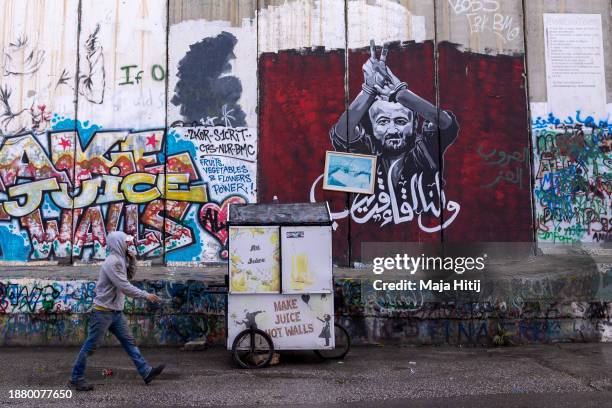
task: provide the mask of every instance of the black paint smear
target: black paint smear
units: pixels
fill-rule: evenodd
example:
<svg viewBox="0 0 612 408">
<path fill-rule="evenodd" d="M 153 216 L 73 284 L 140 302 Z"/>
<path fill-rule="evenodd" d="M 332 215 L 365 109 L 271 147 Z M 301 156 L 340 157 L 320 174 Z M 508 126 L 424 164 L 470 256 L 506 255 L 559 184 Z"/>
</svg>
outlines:
<svg viewBox="0 0 612 408">
<path fill-rule="evenodd" d="M 179 80 L 175 88 L 175 94 L 171 101 L 175 105 L 180 107 L 180 112 L 185 122 L 192 122 L 211 117 L 217 117 L 214 121 L 214 125 L 226 125 L 223 116 L 223 105 L 226 105 L 226 111 L 233 117 L 229 119 L 233 126 L 246 126 L 246 115 L 238 103 L 242 90 L 241 82 L 237 77 L 225 75 L 220 77 L 231 70 L 230 60 L 236 58 L 233 51 L 237 41 L 236 37 L 230 33 L 224 31 L 215 37 L 208 37 L 195 44 L 190 45 L 190 49 L 179 62 L 177 76 Z"/>
</svg>

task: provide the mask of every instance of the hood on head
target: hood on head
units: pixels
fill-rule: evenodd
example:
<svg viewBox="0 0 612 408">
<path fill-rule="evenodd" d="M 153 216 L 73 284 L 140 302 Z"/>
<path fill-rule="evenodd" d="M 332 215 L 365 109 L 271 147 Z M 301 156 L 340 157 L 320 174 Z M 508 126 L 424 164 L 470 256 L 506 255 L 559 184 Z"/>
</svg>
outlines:
<svg viewBox="0 0 612 408">
<path fill-rule="evenodd" d="M 107 246 L 109 253 L 114 253 L 122 257 L 126 255 L 127 246 L 126 239 L 130 236 L 124 232 L 120 231 L 114 231 L 107 235 Z"/>
</svg>

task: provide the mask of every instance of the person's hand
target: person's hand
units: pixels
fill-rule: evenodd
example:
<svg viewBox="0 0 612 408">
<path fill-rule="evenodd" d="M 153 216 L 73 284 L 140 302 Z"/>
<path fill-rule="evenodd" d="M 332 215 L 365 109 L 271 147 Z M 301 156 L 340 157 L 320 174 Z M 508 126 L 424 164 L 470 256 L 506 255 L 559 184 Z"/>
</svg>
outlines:
<svg viewBox="0 0 612 408">
<path fill-rule="evenodd" d="M 402 82 L 397 76 L 395 76 L 389 67 L 385 65 L 385 68 L 388 76 L 389 84 L 393 89 L 403 83 Z"/>
<path fill-rule="evenodd" d="M 376 56 L 375 44 L 373 40 L 370 43 L 370 58 L 366 61 L 362 67 L 362 69 L 364 76 L 364 91 L 371 94 L 377 93 L 382 94 L 386 93 L 386 88 L 390 82 L 386 67 L 386 58 L 388 51 L 388 45 L 384 44 L 380 59 L 379 60 Z"/>
<path fill-rule="evenodd" d="M 156 295 L 151 293 L 149 294 L 148 294 L 146 298 L 149 302 L 156 303 L 160 303 L 161 301 L 161 299 Z"/>
<path fill-rule="evenodd" d="M 366 93 L 379 96 L 384 100 L 390 100 L 394 101 L 397 94 L 400 90 L 404 89 L 408 86 L 396 77 L 386 64 L 386 59 L 389 51 L 388 44 L 384 44 L 379 60 L 376 56 L 375 45 L 373 39 L 370 43 L 370 57 L 363 66 L 364 78 L 364 83 L 363 88 Z"/>
<path fill-rule="evenodd" d="M 398 93 L 402 90 L 407 89 L 407 84 L 401 81 L 398 77 L 394 75 L 390 68 L 386 65 L 386 69 L 388 76 L 389 82 L 386 91 L 388 91 L 385 95 L 388 100 L 395 102 Z"/>
</svg>

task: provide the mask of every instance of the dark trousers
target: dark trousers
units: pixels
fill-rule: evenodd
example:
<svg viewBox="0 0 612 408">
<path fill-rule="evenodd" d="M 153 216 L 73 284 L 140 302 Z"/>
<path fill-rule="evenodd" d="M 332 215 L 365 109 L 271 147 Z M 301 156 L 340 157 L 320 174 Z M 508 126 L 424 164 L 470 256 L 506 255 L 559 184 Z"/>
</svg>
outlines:
<svg viewBox="0 0 612 408">
<path fill-rule="evenodd" d="M 82 347 L 73 367 L 71 379 L 74 382 L 84 379 L 87 356 L 97 348 L 98 343 L 108 330 L 118 339 L 124 349 L 133 361 L 140 375 L 144 378 L 150 373 L 151 368 L 147 363 L 134 343 L 133 337 L 131 334 L 124 316 L 122 312 L 118 311 L 99 311 L 94 309 L 89 324 L 88 333 L 88 337 Z"/>
</svg>

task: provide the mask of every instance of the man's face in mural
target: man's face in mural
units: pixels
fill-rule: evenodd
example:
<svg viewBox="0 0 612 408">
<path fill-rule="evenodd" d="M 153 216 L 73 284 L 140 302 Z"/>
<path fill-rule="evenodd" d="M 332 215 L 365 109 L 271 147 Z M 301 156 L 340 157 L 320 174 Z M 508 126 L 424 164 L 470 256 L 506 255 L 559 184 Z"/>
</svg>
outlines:
<svg viewBox="0 0 612 408">
<path fill-rule="evenodd" d="M 402 105 L 398 103 L 383 101 L 380 100 L 373 103 L 369 111 L 371 121 L 373 130 L 373 135 L 383 154 L 396 155 L 406 151 L 408 144 L 413 132 L 413 112 Z"/>
</svg>

